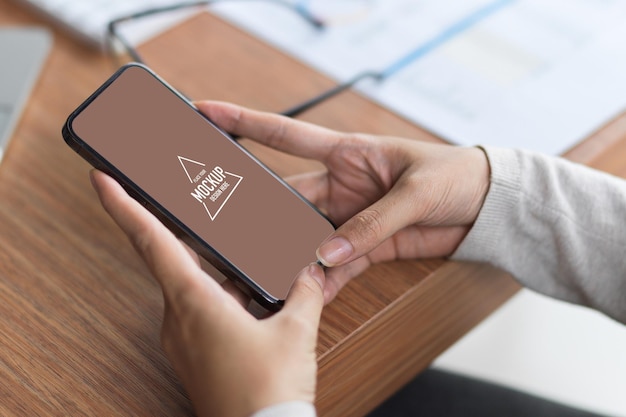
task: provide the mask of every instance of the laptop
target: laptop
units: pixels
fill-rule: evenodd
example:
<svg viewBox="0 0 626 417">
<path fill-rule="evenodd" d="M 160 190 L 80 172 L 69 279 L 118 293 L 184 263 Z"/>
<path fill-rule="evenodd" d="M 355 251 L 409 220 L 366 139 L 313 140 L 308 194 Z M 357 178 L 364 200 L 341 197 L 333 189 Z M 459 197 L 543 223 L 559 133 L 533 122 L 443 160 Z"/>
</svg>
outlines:
<svg viewBox="0 0 626 417">
<path fill-rule="evenodd" d="M 0 27 L 0 161 L 1 161 L 33 87 L 37 80 L 49 51 L 52 43 L 51 36 L 48 31 L 37 27 Z"/>
</svg>

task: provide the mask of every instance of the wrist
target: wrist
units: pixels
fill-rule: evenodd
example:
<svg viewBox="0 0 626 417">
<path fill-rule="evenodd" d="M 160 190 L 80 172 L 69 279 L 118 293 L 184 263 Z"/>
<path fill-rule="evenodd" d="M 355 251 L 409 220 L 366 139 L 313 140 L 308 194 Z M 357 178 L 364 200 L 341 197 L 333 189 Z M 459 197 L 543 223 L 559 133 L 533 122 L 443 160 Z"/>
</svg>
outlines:
<svg viewBox="0 0 626 417">
<path fill-rule="evenodd" d="M 468 207 L 469 223 L 473 224 L 477 218 L 484 204 L 490 187 L 491 177 L 491 169 L 486 151 L 482 146 L 477 146 L 469 149 L 471 153 L 471 159 L 468 171 L 472 179 L 470 188 L 471 194 Z"/>
</svg>

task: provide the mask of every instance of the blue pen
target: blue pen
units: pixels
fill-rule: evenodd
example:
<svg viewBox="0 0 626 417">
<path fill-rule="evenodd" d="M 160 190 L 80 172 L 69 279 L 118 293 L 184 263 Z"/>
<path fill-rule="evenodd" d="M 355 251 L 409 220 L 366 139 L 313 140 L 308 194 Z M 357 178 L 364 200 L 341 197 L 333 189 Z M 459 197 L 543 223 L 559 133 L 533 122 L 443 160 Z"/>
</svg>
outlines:
<svg viewBox="0 0 626 417">
<path fill-rule="evenodd" d="M 286 110 L 280 113 L 289 117 L 293 117 L 330 98 L 352 87 L 361 81 L 368 78 L 378 81 L 383 81 L 403 68 L 429 53 L 430 52 L 478 23 L 502 8 L 514 2 L 516 0 L 496 0 L 475 11 L 448 27 L 438 34 L 420 45 L 409 53 L 399 59 L 380 72 L 372 71 L 366 71 L 351 78 L 351 79 L 324 92 L 319 95 Z M 309 0 L 303 0 L 295 4 L 297 10 L 301 13 L 309 13 L 308 4 Z"/>
<path fill-rule="evenodd" d="M 468 29 L 500 9 L 514 2 L 516 0 L 497 0 L 479 9 L 443 30 L 443 31 L 427 41 L 380 72 L 378 79 L 384 79 L 392 75 L 411 63 L 417 60 Z"/>
</svg>

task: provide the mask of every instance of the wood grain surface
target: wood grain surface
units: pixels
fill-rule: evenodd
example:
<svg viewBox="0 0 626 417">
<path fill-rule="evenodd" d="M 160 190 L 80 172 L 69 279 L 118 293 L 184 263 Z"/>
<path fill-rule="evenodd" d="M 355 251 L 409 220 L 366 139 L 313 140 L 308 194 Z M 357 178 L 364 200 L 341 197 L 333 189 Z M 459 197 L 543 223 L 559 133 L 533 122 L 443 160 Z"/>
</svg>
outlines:
<svg viewBox="0 0 626 417">
<path fill-rule="evenodd" d="M 55 44 L 0 168 L 0 416 L 193 416 L 193 409 L 161 350 L 159 337 L 162 308 L 161 292 L 128 242 L 101 208 L 88 180 L 89 166 L 64 144 L 60 132 L 66 116 L 113 72 L 114 67 L 107 58 L 54 28 Z M 319 392 L 317 404 L 321 416 L 362 416 L 402 386 L 442 352 L 517 291 L 518 287 L 506 274 L 485 265 L 449 262 L 443 259 L 380 263 L 353 280 L 324 311 L 319 338 Z M 204 12 L 141 47 L 149 66 L 192 99 L 228 100 L 263 110 L 280 111 L 331 86 L 332 82 L 314 71 Z M 350 91 L 307 113 L 301 118 L 336 129 L 410 137 L 416 140 L 439 141 L 435 136 Z M 621 116 L 568 153 L 567 157 L 622 176 L 626 175 L 626 116 Z M 245 142 L 248 148 L 282 176 L 320 167 L 317 163 L 288 156 Z M 32 11 L 9 0 L 0 0 L 0 24 L 46 24 Z"/>
</svg>

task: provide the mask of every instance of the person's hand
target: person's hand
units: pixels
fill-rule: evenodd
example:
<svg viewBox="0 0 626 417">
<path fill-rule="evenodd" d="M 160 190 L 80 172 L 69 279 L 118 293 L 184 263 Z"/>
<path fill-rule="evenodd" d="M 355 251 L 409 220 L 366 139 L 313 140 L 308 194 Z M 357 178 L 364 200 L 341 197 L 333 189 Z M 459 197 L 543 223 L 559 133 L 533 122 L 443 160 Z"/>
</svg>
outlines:
<svg viewBox="0 0 626 417">
<path fill-rule="evenodd" d="M 196 255 L 183 244 L 151 214 L 129 196 L 117 182 L 101 172 L 93 170 L 91 179 L 105 209 L 128 236 L 162 288 L 165 305 L 162 335 L 164 349 L 200 416 L 246 417 L 267 406 L 288 401 L 304 401 L 312 403 L 315 395 L 317 365 L 315 348 L 319 321 L 323 304 L 324 273 L 318 265 L 309 265 L 298 276 L 281 311 L 266 319 L 258 320 L 248 313 L 241 304 L 241 294 L 231 288 L 227 291 L 201 269 Z"/>
<path fill-rule="evenodd" d="M 346 282 L 373 263 L 390 260 L 448 256 L 457 248 L 476 218 L 489 187 L 489 167 L 485 154 L 479 148 L 467 148 L 427 143 L 395 137 L 379 137 L 365 134 L 343 133 L 273 114 L 260 112 L 225 103 L 204 101 L 195 103 L 199 110 L 225 131 L 291 154 L 320 161 L 327 167 L 326 171 L 300 175 L 288 180 L 298 191 L 329 216 L 340 227 L 318 248 L 318 258 L 325 265 L 331 267 L 326 274 L 325 298 L 328 303 Z"/>
</svg>

